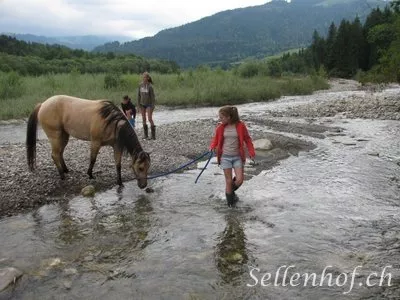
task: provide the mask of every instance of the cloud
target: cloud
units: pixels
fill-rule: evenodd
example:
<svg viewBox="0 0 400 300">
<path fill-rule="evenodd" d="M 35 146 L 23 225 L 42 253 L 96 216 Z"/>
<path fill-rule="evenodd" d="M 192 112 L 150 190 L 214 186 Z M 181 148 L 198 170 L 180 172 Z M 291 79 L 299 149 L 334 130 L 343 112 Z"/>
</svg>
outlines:
<svg viewBox="0 0 400 300">
<path fill-rule="evenodd" d="M 224 10 L 262 4 L 269 1 L 245 0 L 217 1 L 202 0 L 204 1 L 156 0 L 139 1 L 125 0 L 5 0 L 0 0 L 0 27 L 3 32 L 40 34 L 49 36 L 72 35 L 85 35 L 89 34 L 102 35 L 125 35 L 134 38 L 140 38 L 153 35 L 161 30 L 185 24 Z"/>
</svg>

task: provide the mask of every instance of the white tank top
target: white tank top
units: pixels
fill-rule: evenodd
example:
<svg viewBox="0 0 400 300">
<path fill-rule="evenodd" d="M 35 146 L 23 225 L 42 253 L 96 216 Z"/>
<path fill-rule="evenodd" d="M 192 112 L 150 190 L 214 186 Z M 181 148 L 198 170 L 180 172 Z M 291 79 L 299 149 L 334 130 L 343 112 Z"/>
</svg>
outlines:
<svg viewBox="0 0 400 300">
<path fill-rule="evenodd" d="M 237 132 L 236 127 L 235 125 L 226 125 L 224 129 L 224 137 L 223 150 L 223 154 L 228 155 L 239 155 L 239 141 Z"/>
</svg>

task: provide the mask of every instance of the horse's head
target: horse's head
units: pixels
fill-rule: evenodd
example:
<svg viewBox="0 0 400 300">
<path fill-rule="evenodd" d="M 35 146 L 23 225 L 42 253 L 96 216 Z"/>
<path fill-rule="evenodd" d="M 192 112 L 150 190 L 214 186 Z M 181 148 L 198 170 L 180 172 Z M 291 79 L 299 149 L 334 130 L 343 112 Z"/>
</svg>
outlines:
<svg viewBox="0 0 400 300">
<path fill-rule="evenodd" d="M 139 188 L 144 189 L 147 185 L 147 181 L 148 171 L 150 167 L 150 155 L 146 152 L 141 150 L 133 160 L 132 163 L 132 168 L 134 173 L 136 177 Z"/>
</svg>

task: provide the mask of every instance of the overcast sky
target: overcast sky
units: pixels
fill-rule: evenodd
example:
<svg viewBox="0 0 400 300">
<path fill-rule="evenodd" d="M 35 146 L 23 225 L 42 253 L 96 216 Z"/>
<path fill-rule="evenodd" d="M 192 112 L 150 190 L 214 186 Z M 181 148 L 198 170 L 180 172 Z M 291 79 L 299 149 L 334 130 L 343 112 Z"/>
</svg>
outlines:
<svg viewBox="0 0 400 300">
<path fill-rule="evenodd" d="M 189 23 L 224 10 L 264 4 L 270 0 L 146 0 L 142 1 L 138 0 L 0 0 L 0 31 L 10 33 L 27 33 L 46 36 L 85 35 L 91 34 L 98 35 L 123 35 L 132 38 L 140 38 L 154 35 L 161 30 Z"/>
</svg>

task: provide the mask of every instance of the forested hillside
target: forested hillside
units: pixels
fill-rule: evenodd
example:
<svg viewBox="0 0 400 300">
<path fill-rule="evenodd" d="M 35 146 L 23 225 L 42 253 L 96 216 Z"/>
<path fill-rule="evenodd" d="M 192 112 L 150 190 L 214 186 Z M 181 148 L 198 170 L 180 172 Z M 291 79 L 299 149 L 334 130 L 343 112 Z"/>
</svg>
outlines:
<svg viewBox="0 0 400 300">
<path fill-rule="evenodd" d="M 289 3 L 283 0 L 275 0 L 263 5 L 221 12 L 192 23 L 161 31 L 153 37 L 149 37 L 134 41 L 121 44 L 117 42 L 111 43 L 95 48 L 95 52 L 133 53 L 149 57 L 154 57 L 176 61 L 181 67 L 191 67 L 199 64 L 224 65 L 250 57 L 261 57 L 277 53 L 288 49 L 306 47 L 311 43 L 312 32 L 316 30 L 321 34 L 327 33 L 329 27 L 332 22 L 339 23 L 343 18 L 352 19 L 358 15 L 362 22 L 369 12 L 378 5 L 384 6 L 388 2 L 380 0 L 293 0 Z"/>
<path fill-rule="evenodd" d="M 131 39 L 125 36 L 97 36 L 93 35 L 77 36 L 65 36 L 53 37 L 41 36 L 30 34 L 24 34 L 2 33 L 9 36 L 14 37 L 18 40 L 28 42 L 32 42 L 51 45 L 56 44 L 60 45 L 65 46 L 72 49 L 80 49 L 84 50 L 89 51 L 93 50 L 96 46 L 102 45 L 108 42 L 115 41 L 125 42 Z"/>
<path fill-rule="evenodd" d="M 72 71 L 82 73 L 109 73 L 113 72 L 124 73 L 139 73 L 145 71 L 156 71 L 162 73 L 173 73 L 178 71 L 179 67 L 175 62 L 157 59 L 145 58 L 133 54 L 127 55 L 116 55 L 112 53 L 93 53 L 82 50 L 73 50 L 64 46 L 56 45 L 46 45 L 38 43 L 28 43 L 6 35 L 0 35 L 0 71 L 6 72 L 13 71 L 17 72 L 22 75 L 38 75 L 50 73 L 68 73 Z"/>
<path fill-rule="evenodd" d="M 280 58 L 268 61 L 266 67 L 269 75 L 279 76 L 283 74 L 293 73 L 308 74 L 317 72 L 321 75 L 326 75 L 345 78 L 356 78 L 363 82 L 371 81 L 382 82 L 400 82 L 400 0 L 390 2 L 390 7 L 373 9 L 363 24 L 357 16 L 354 20 L 343 19 L 339 24 L 331 23 L 326 38 L 315 30 L 312 43 L 308 48 L 301 50 L 297 53 L 285 54 Z M 240 68 L 244 74 L 257 75 L 262 62 L 244 63 Z"/>
</svg>

